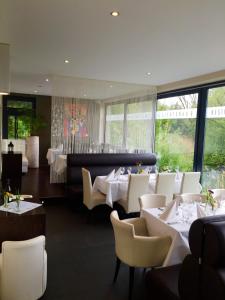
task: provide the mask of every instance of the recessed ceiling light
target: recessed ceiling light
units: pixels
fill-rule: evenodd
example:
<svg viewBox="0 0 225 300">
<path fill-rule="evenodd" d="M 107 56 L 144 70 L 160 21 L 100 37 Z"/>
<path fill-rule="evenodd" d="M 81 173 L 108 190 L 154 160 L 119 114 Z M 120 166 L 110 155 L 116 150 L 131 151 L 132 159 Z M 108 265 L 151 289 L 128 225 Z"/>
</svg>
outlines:
<svg viewBox="0 0 225 300">
<path fill-rule="evenodd" d="M 38 93 L 38 91 L 36 90 L 34 90 L 34 93 Z"/>
<path fill-rule="evenodd" d="M 111 14 L 112 16 L 116 17 L 120 15 L 121 14 L 117 11 L 112 11 Z"/>
<path fill-rule="evenodd" d="M 151 72 L 147 72 L 146 74 L 147 76 L 151 76 Z"/>
<path fill-rule="evenodd" d="M 49 82 L 49 79 L 47 78 L 44 80 L 47 82 Z"/>
<path fill-rule="evenodd" d="M 68 63 L 67 64 L 70 62 L 68 61 L 70 60 L 66 59 L 65 58 L 64 63 Z"/>
<path fill-rule="evenodd" d="M 114 85 L 109 85 L 110 88 L 114 87 L 112 86 Z"/>
<path fill-rule="evenodd" d="M 82 96 L 86 97 L 88 95 L 85 94 Z"/>
</svg>

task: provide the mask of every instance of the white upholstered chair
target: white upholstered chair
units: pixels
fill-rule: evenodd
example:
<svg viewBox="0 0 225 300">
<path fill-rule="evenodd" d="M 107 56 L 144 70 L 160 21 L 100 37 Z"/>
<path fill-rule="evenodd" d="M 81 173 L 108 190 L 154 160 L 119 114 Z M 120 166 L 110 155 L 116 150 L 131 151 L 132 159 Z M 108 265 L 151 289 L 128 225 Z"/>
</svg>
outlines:
<svg viewBox="0 0 225 300">
<path fill-rule="evenodd" d="M 176 174 L 174 173 L 159 173 L 158 175 L 157 173 L 156 183 L 155 194 L 162 194 L 166 196 L 166 203 L 172 201 L 173 197 L 175 182 L 175 178 Z"/>
<path fill-rule="evenodd" d="M 106 202 L 106 196 L 103 194 L 97 191 L 94 192 L 92 186 L 91 178 L 90 173 L 87 169 L 83 168 L 82 169 L 83 187 L 83 202 L 86 207 L 90 210 L 91 210 L 96 206 L 107 203 Z"/>
<path fill-rule="evenodd" d="M 206 195 L 200 194 L 189 193 L 185 193 L 180 195 L 182 201 L 188 203 L 198 202 L 202 202 L 206 200 Z"/>
<path fill-rule="evenodd" d="M 124 199 L 119 200 L 118 203 L 123 207 L 126 212 L 127 213 L 140 212 L 140 210 L 139 197 L 144 194 L 147 193 L 149 184 L 149 175 L 143 174 L 131 174 L 130 173 L 129 178 L 127 197 Z"/>
<path fill-rule="evenodd" d="M 161 266 L 163 263 L 169 250 L 171 243 L 171 238 L 167 236 L 162 237 L 154 236 L 149 236 L 144 218 L 135 218 L 123 220 L 119 219 L 117 211 L 113 211 L 110 216 L 113 228 L 115 240 L 115 250 L 117 259 L 115 275 L 114 276 L 114 282 L 116 281 L 118 274 L 121 262 L 127 264 L 130 268 L 129 296 L 129 298 L 131 297 L 132 287 L 133 287 L 134 271 L 135 267 L 140 267 L 144 268 Z"/>
<path fill-rule="evenodd" d="M 184 172 L 183 175 L 181 185 L 180 194 L 189 193 L 199 194 L 201 192 L 200 177 L 201 173 L 199 172 Z"/>
<path fill-rule="evenodd" d="M 35 300 L 40 298 L 45 292 L 47 281 L 47 255 L 45 249 L 45 236 L 40 236 L 29 240 L 21 241 L 6 241 L 2 243 L 2 252 L 0 255 L 0 300 Z"/>
<path fill-rule="evenodd" d="M 150 208 L 154 208 L 165 207 L 166 205 L 166 196 L 161 194 L 145 194 L 139 197 L 140 207 L 141 209 Z"/>
<path fill-rule="evenodd" d="M 225 200 L 225 189 L 212 189 L 210 190 L 214 193 L 212 195 L 214 199 L 219 200 L 217 201 Z"/>
</svg>

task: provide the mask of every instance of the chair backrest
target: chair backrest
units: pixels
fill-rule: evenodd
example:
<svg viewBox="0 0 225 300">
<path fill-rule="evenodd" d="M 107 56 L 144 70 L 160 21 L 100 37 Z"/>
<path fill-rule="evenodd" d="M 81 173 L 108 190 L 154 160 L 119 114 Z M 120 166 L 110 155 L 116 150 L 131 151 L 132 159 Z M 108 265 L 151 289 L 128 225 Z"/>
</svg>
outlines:
<svg viewBox="0 0 225 300">
<path fill-rule="evenodd" d="M 11 141 L 13 143 L 14 147 L 14 151 L 17 152 L 22 152 L 23 155 L 26 155 L 26 140 L 24 139 L 2 139 L 2 151 L 3 151 L 7 152 L 8 150 L 8 145 Z"/>
<path fill-rule="evenodd" d="M 212 195 L 214 199 L 221 201 L 219 200 L 225 200 L 225 189 L 212 189 L 210 190 L 214 193 Z"/>
<path fill-rule="evenodd" d="M 158 175 L 157 173 L 156 184 L 156 188 L 155 193 L 158 194 L 162 194 L 166 196 L 166 201 L 167 203 L 171 201 L 172 201 L 174 192 L 175 180 L 176 173 L 159 173 Z"/>
<path fill-rule="evenodd" d="M 201 194 L 185 193 L 180 195 L 183 202 L 191 203 L 196 202 L 202 202 L 206 200 L 206 195 Z"/>
<path fill-rule="evenodd" d="M 1 285 L 1 292 L 0 290 L 2 300 L 24 300 L 39 299 L 43 295 L 45 288 L 45 278 L 44 274 L 45 262 L 44 258 L 45 252 L 45 236 L 40 236 L 29 240 L 21 241 L 7 241 L 2 243 L 2 262 Z"/>
<path fill-rule="evenodd" d="M 181 184 L 181 188 L 180 192 L 181 194 L 188 193 L 194 193 L 199 194 L 201 191 L 200 178 L 201 173 L 199 172 L 185 172 L 183 175 Z"/>
<path fill-rule="evenodd" d="M 129 175 L 128 191 L 127 198 L 127 213 L 135 212 L 139 212 L 140 210 L 139 197 L 144 194 L 147 193 L 149 185 L 149 175 L 143 174 L 133 174 Z"/>
<path fill-rule="evenodd" d="M 87 169 L 83 168 L 82 169 L 83 187 L 83 202 L 85 206 L 89 209 L 92 209 L 92 185 L 90 173 Z"/>
<path fill-rule="evenodd" d="M 141 196 L 140 196 L 139 200 L 140 204 L 140 208 L 143 209 L 148 208 L 152 208 L 165 207 L 166 205 L 166 196 L 161 194 L 145 194 Z"/>
<path fill-rule="evenodd" d="M 119 218 L 117 211 L 113 211 L 110 216 L 111 221 L 113 228 L 115 240 L 115 250 L 117 257 L 119 257 L 123 262 L 127 262 L 127 256 L 129 256 L 130 249 L 132 248 L 132 241 L 134 234 L 134 229 L 133 225 L 122 221 Z"/>
</svg>

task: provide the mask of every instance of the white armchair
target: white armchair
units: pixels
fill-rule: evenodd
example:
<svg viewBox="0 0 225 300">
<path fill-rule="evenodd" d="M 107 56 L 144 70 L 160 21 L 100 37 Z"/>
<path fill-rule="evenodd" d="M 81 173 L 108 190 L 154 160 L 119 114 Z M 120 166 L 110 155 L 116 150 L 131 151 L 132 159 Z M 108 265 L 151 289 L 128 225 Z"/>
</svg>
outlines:
<svg viewBox="0 0 225 300">
<path fill-rule="evenodd" d="M 185 172 L 183 175 L 181 185 L 181 189 L 180 194 L 189 193 L 193 193 L 198 194 L 200 193 L 202 188 L 200 183 L 200 179 L 201 173 L 199 172 Z"/>
<path fill-rule="evenodd" d="M 156 267 L 162 265 L 171 245 L 171 238 L 168 236 L 161 237 L 155 236 L 150 237 L 148 233 L 147 228 L 145 223 L 145 219 L 141 218 L 135 218 L 123 220 L 119 219 L 117 211 L 113 211 L 110 216 L 114 232 L 115 242 L 115 249 L 117 260 L 116 269 L 114 278 L 114 282 L 116 281 L 118 274 L 120 266 L 121 261 L 126 264 L 130 266 L 129 298 L 131 297 L 132 287 L 133 287 L 134 271 L 134 267 Z"/>
<path fill-rule="evenodd" d="M 91 210 L 96 206 L 107 203 L 106 202 L 106 196 L 103 194 L 97 191 L 93 191 L 93 190 L 90 173 L 87 169 L 83 168 L 82 169 L 83 187 L 83 202 L 86 207 L 90 210 Z"/>
<path fill-rule="evenodd" d="M 122 199 L 117 202 L 123 207 L 126 212 L 127 213 L 140 212 L 140 210 L 139 197 L 144 194 L 147 193 L 149 184 L 149 175 L 143 174 L 131 174 L 129 176 L 128 191 L 126 199 Z"/>
<path fill-rule="evenodd" d="M 40 236 L 29 240 L 21 241 L 7 241 L 2 243 L 2 252 L 0 255 L 0 300 L 37 300 L 44 294 L 47 282 L 47 255 L 45 249 L 45 236 Z"/>
<path fill-rule="evenodd" d="M 158 174 L 157 175 L 156 182 L 156 186 L 155 193 L 158 194 L 162 194 L 166 196 L 166 201 L 168 204 L 171 200 L 172 202 L 173 197 L 175 182 L 175 178 L 176 174 L 174 173 L 160 173 Z"/>
<path fill-rule="evenodd" d="M 140 206 L 141 209 L 150 208 L 154 208 L 165 207 L 166 205 L 166 196 L 161 194 L 144 194 L 139 198 Z"/>
<path fill-rule="evenodd" d="M 187 193 L 183 193 L 185 194 L 181 194 L 180 196 L 183 202 L 189 203 L 198 202 L 202 202 L 206 201 L 206 195 L 201 194 Z"/>
</svg>

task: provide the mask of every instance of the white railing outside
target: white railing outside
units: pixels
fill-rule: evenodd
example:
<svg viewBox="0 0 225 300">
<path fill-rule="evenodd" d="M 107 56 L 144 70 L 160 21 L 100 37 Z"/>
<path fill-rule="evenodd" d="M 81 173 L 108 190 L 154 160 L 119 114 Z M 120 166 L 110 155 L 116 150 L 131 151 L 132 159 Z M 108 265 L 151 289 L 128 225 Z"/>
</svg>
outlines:
<svg viewBox="0 0 225 300">
<path fill-rule="evenodd" d="M 193 108 L 191 109 L 170 110 L 162 111 L 157 111 L 156 114 L 156 119 L 193 119 L 197 117 L 197 108 Z M 206 113 L 206 118 L 225 118 L 225 106 L 220 106 L 216 107 L 208 107 Z M 152 120 L 152 116 L 153 117 L 151 112 L 144 112 L 140 113 L 137 113 L 127 114 L 127 120 Z M 107 122 L 118 121 L 123 121 L 125 115 L 121 114 L 116 114 L 114 115 L 107 115 L 106 120 Z"/>
</svg>

